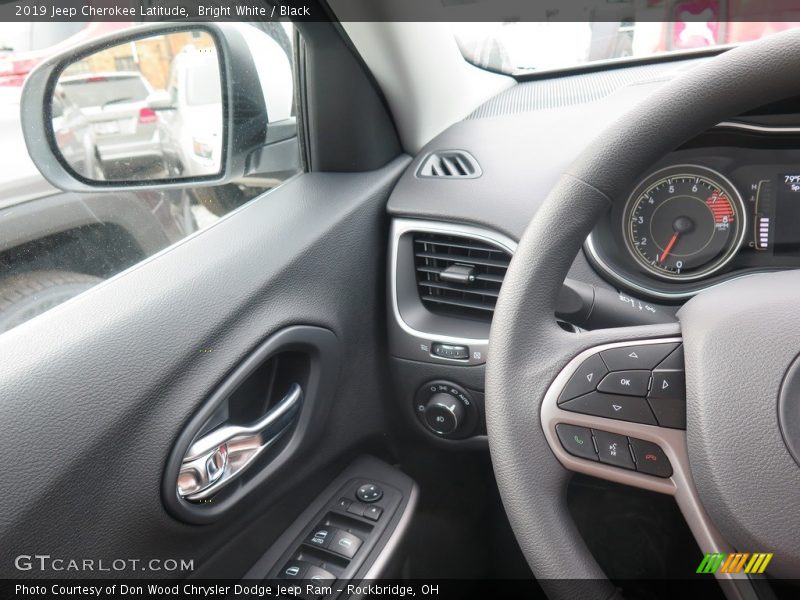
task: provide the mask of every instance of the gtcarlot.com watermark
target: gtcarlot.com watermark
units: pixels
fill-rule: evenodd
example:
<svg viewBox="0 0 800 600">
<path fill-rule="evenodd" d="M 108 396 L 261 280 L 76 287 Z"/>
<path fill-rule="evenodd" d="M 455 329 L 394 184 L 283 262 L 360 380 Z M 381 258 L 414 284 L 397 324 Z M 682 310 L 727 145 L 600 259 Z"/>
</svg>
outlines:
<svg viewBox="0 0 800 600">
<path fill-rule="evenodd" d="M 114 572 L 118 573 L 131 572 L 190 572 L 194 570 L 194 559 L 159 558 L 145 559 L 130 558 L 104 559 L 55 557 L 46 554 L 22 555 L 16 556 L 14 563 L 16 569 L 25 572 L 100 572 Z"/>
</svg>

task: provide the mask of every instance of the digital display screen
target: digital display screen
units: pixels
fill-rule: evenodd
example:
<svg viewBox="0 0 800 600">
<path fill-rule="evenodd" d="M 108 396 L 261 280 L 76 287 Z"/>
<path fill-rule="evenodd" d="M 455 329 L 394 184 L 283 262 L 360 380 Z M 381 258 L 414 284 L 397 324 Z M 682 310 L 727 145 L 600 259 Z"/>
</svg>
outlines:
<svg viewBox="0 0 800 600">
<path fill-rule="evenodd" d="M 774 254 L 800 255 L 800 174 L 785 174 L 778 177 L 778 191 L 776 199 L 774 227 Z"/>
</svg>

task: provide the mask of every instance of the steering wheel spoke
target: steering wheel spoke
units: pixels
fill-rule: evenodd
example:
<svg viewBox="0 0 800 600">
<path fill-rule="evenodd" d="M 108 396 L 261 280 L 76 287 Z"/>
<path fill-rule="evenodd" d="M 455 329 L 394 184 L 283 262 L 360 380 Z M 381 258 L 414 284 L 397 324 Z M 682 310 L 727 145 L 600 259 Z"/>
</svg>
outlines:
<svg viewBox="0 0 800 600">
<path fill-rule="evenodd" d="M 686 395 L 682 339 L 679 335 L 650 337 L 663 329 L 654 326 L 605 330 L 576 335 L 575 343 L 579 351 L 557 376 L 546 393 L 541 408 L 541 421 L 545 436 L 556 458 L 568 470 L 656 492 L 673 495 L 703 553 L 733 552 L 710 520 L 699 499 L 690 470 L 686 434 Z M 717 572 L 717 576 L 728 598 L 742 600 L 758 597 L 744 573 L 727 573 Z"/>
</svg>

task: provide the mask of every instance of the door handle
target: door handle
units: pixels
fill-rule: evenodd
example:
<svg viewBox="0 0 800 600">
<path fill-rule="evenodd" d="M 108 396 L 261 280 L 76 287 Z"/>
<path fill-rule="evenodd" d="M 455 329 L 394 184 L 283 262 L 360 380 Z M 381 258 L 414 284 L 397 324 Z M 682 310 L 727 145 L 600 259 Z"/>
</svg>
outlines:
<svg viewBox="0 0 800 600">
<path fill-rule="evenodd" d="M 246 426 L 224 425 L 193 442 L 187 451 L 182 461 L 177 483 L 178 494 L 183 498 L 192 501 L 202 500 L 214 494 L 242 474 L 249 465 L 263 452 L 277 441 L 292 425 L 299 412 L 303 397 L 302 387 L 295 383 L 277 405 L 256 422 Z"/>
</svg>

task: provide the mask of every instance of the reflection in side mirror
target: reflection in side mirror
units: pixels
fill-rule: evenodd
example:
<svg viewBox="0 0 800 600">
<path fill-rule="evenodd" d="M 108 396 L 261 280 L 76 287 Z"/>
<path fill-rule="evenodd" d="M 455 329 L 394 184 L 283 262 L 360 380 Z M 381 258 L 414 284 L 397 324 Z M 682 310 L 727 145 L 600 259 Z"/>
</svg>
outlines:
<svg viewBox="0 0 800 600">
<path fill-rule="evenodd" d="M 176 108 L 169 93 L 165 90 L 155 90 L 147 97 L 147 106 L 154 110 L 167 110 Z"/>
<path fill-rule="evenodd" d="M 204 30 L 187 30 L 133 40 L 99 51 L 67 65 L 59 75 L 51 103 L 52 136 L 62 159 L 79 175 L 88 180 L 121 182 L 152 181 L 220 175 L 222 167 L 224 101 L 218 52 L 213 37 Z"/>
</svg>

